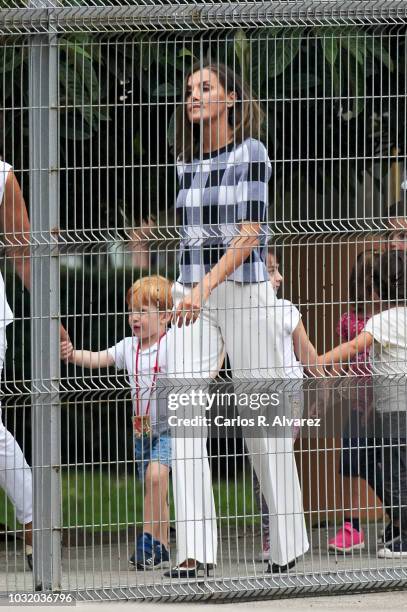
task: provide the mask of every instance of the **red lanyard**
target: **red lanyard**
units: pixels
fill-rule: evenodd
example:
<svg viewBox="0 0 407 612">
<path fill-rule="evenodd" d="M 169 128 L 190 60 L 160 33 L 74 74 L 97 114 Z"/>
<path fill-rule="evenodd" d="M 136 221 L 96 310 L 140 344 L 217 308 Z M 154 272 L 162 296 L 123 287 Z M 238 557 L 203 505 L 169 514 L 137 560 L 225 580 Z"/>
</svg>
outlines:
<svg viewBox="0 0 407 612">
<path fill-rule="evenodd" d="M 153 380 L 152 384 L 150 388 L 150 392 L 146 410 L 145 414 L 148 415 L 150 410 L 151 396 L 153 392 L 156 383 L 157 375 L 159 371 L 159 365 L 158 367 L 160 345 L 161 339 L 166 335 L 164 332 L 158 341 L 157 354 L 155 363 L 153 371 Z M 140 340 L 139 340 L 136 352 L 135 382 L 136 386 L 136 416 L 140 415 L 140 387 L 138 379 L 138 364 L 141 344 Z"/>
</svg>

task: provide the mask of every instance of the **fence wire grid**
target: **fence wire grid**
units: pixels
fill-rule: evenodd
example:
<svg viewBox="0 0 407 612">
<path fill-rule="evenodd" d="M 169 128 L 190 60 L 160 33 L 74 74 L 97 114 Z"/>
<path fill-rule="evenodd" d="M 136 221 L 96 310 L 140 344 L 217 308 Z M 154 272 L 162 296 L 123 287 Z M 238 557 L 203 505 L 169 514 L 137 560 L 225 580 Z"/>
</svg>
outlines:
<svg viewBox="0 0 407 612">
<path fill-rule="evenodd" d="M 406 441 L 407 307 L 406 0 L 302 0 L 252 3 L 159 2 L 121 3 L 3 2 L 0 11 L 0 220 L 2 259 L 0 283 L 0 360 L 2 364 L 0 442 L 0 598 L 53 594 L 80 599 L 217 599 L 285 596 L 404 587 L 407 576 L 407 452 Z"/>
</svg>

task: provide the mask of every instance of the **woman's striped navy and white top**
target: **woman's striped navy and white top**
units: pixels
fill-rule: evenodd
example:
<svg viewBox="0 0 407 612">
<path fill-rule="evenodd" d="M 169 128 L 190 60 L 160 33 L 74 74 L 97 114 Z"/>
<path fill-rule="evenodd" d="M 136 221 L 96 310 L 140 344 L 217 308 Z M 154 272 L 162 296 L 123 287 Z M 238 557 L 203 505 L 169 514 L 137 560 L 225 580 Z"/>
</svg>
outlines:
<svg viewBox="0 0 407 612">
<path fill-rule="evenodd" d="M 230 144 L 218 150 L 203 155 L 202 159 L 195 159 L 188 163 L 178 160 L 177 167 L 180 189 L 177 200 L 177 208 L 182 210 L 180 256 L 180 274 L 178 281 L 185 284 L 200 282 L 219 260 L 225 252 L 230 242 L 239 235 L 238 226 L 243 221 L 261 222 L 261 230 L 259 236 L 259 244 L 243 264 L 229 276 L 228 280 L 251 283 L 269 280 L 265 262 L 267 238 L 268 183 L 271 176 L 271 164 L 265 146 L 258 140 L 250 138 L 238 145 Z"/>
</svg>

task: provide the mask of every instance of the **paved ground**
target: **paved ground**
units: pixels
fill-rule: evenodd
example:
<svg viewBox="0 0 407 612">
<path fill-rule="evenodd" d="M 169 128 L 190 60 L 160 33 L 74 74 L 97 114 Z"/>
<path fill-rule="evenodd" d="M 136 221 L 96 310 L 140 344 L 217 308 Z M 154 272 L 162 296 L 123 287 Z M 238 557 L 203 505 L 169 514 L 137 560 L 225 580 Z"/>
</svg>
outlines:
<svg viewBox="0 0 407 612">
<path fill-rule="evenodd" d="M 386 610 L 394 609 L 401 610 L 407 610 L 407 591 L 402 592 L 380 593 L 361 595 L 327 597 L 275 600 L 271 604 L 269 600 L 228 604 L 222 604 L 221 608 L 218 604 L 157 604 L 140 602 L 137 606 L 137 610 L 144 612 L 186 612 L 188 606 L 193 612 L 197 612 L 200 607 L 204 612 L 246 612 L 253 609 L 261 611 L 266 610 L 328 610 L 332 612 L 336 610 L 366 610 L 370 612 L 377 609 Z M 109 604 L 109 612 L 127 612 L 130 603 Z M 89 612 L 93 612 L 94 604 L 78 604 L 75 612 Z"/>
<path fill-rule="evenodd" d="M 327 597 L 298 600 L 292 596 L 311 592 L 324 594 L 351 591 L 357 584 L 359 589 L 369 589 L 373 582 L 380 583 L 382 590 L 385 586 L 400 587 L 404 578 L 407 586 L 407 560 L 377 559 L 376 535 L 372 527 L 367 534 L 365 550 L 347 556 L 328 554 L 326 548 L 327 532 L 323 536 L 315 529 L 311 534 L 312 550 L 298 563 L 295 572 L 274 579 L 266 572 L 267 566 L 259 557 L 260 543 L 259 538 L 242 534 L 230 534 L 229 540 L 221 540 L 218 565 L 209 579 L 179 581 L 164 578 L 162 571 L 148 572 L 136 572 L 127 565 L 128 551 L 125 543 L 119 543 L 112 540 L 111 545 L 100 545 L 63 548 L 63 589 L 80 592 L 81 597 L 98 601 L 109 599 L 109 612 L 113 607 L 122 610 L 126 603 L 116 603 L 118 599 L 161 598 L 165 603 L 165 611 L 184 605 L 183 600 L 191 596 L 202 603 L 212 594 L 213 598 L 238 601 L 242 593 L 247 600 L 239 604 L 242 609 L 248 606 L 261 608 L 265 602 L 253 603 L 255 597 L 264 596 L 273 599 L 273 609 L 346 609 L 346 600 L 353 607 L 361 609 L 372 609 L 377 606 L 365 607 L 367 602 L 379 601 L 382 609 L 391 600 L 393 608 L 407 607 L 407 592 L 377 593 L 349 596 Z M 32 574 L 25 567 L 22 548 L 9 547 L 5 552 L 3 543 L 0 555 L 0 592 L 33 591 Z M 92 612 L 92 602 L 76 604 L 81 609 Z M 175 604 L 168 601 L 169 597 L 177 596 L 179 601 Z M 226 603 L 222 611 L 236 604 Z M 288 599 L 282 601 L 275 598 L 282 595 Z M 146 604 L 140 601 L 137 606 L 144 608 Z M 214 605 L 208 602 L 205 609 Z"/>
<path fill-rule="evenodd" d="M 334 612 L 343 612 L 347 610 L 363 611 L 384 610 L 407 610 L 407 591 L 392 591 L 394 592 L 376 593 L 357 595 L 344 595 L 332 597 L 316 597 L 276 600 L 272 602 L 268 600 L 227 604 L 182 603 L 160 603 L 148 602 L 90 603 L 77 603 L 75 607 L 71 609 L 77 612 L 94 612 L 96 606 L 104 608 L 108 612 L 159 612 L 185 612 L 189 610 L 196 612 L 237 612 L 272 610 L 288 610 L 292 611 L 315 610 Z M 48 612 L 52 609 L 62 609 L 50 607 L 38 606 L 35 610 Z M 15 611 L 28 609 L 18 606 L 11 606 L 7 608 Z M 63 607 L 64 611 L 70 608 Z"/>
</svg>

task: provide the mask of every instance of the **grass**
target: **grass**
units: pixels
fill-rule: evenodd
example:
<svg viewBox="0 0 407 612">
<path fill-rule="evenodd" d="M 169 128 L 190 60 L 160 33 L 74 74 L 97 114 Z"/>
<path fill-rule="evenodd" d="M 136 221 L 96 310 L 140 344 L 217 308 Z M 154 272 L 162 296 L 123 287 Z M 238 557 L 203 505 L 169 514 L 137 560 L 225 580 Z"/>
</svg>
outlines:
<svg viewBox="0 0 407 612">
<path fill-rule="evenodd" d="M 117 531 L 133 524 L 141 524 L 143 515 L 143 492 L 142 483 L 131 474 L 125 475 L 110 471 L 75 469 L 68 470 L 61 471 L 62 518 L 64 527 L 94 527 L 96 531 Z M 222 527 L 251 529 L 258 528 L 260 524 L 259 513 L 252 492 L 251 479 L 239 476 L 228 485 L 226 481 L 214 481 L 213 486 L 218 519 Z M 16 524 L 13 506 L 7 499 L 4 492 L 0 489 L 0 524 L 6 524 L 9 530 L 13 530 Z M 174 519 L 173 500 L 170 496 L 171 519 Z"/>
</svg>

